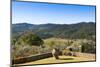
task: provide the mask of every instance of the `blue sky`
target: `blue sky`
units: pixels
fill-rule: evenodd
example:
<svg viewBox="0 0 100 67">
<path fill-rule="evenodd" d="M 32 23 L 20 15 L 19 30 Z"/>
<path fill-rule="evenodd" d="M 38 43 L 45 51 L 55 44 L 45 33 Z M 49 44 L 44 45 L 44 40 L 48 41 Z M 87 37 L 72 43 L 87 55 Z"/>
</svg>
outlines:
<svg viewBox="0 0 100 67">
<path fill-rule="evenodd" d="M 26 22 L 24 23 L 39 24 L 53 23 L 56 24 L 70 24 L 82 22 L 95 22 L 95 6 L 86 6 L 78 5 L 74 5 L 66 4 L 68 5 L 56 4 L 52 4 L 42 3 L 22 2 L 18 2 L 14 1 L 13 3 L 12 1 L 12 23 L 22 23 Z"/>
</svg>

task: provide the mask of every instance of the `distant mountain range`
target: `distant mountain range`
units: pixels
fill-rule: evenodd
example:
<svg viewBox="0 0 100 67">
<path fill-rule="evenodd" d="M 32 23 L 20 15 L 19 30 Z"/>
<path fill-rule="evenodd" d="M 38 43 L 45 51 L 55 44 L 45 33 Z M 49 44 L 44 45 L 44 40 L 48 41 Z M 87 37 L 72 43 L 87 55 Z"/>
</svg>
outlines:
<svg viewBox="0 0 100 67">
<path fill-rule="evenodd" d="M 48 38 L 52 37 L 61 38 L 75 38 L 73 39 L 80 38 L 78 39 L 83 38 L 90 38 L 94 36 L 95 36 L 96 29 L 95 31 L 96 26 L 95 28 L 96 24 L 93 22 L 87 22 L 89 23 L 85 22 L 79 22 L 81 23 L 71 24 L 42 24 L 38 25 L 25 23 L 12 24 L 12 35 L 14 36 L 18 36 L 24 32 L 29 31 L 31 31 L 36 34 L 42 38 Z"/>
</svg>

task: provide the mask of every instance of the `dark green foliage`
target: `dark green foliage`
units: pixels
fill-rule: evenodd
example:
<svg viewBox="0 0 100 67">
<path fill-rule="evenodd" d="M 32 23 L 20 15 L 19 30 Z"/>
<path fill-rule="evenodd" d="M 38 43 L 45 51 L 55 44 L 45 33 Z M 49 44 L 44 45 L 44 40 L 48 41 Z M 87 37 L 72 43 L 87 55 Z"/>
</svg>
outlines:
<svg viewBox="0 0 100 67">
<path fill-rule="evenodd" d="M 12 54 L 13 58 L 17 58 L 29 56 L 31 55 L 40 53 L 40 49 L 41 47 L 39 46 L 42 46 L 44 42 L 43 41 L 42 39 L 35 34 L 34 34 L 31 32 L 25 32 L 19 36 L 13 37 L 12 38 L 11 45 L 12 43 Z"/>
<path fill-rule="evenodd" d="M 24 32 L 27 31 L 31 31 L 38 35 L 40 37 L 45 39 L 46 38 L 54 37 L 59 38 L 63 38 L 78 39 L 91 39 L 92 36 L 95 36 L 95 31 L 96 33 L 95 28 L 95 23 L 93 22 L 85 23 L 87 22 L 80 22 L 82 23 L 72 24 L 67 25 L 69 24 L 43 24 L 37 25 L 29 24 L 25 23 L 15 24 L 12 25 L 12 29 L 13 35 L 15 34 L 19 35 L 19 34 Z"/>
<path fill-rule="evenodd" d="M 19 39 L 17 42 L 18 45 L 30 45 L 39 46 L 43 44 L 43 40 L 39 37 L 31 32 L 27 32 L 29 33 L 24 33 Z"/>
<path fill-rule="evenodd" d="M 88 53 L 96 53 L 96 48 L 95 44 L 91 43 L 86 43 L 82 44 L 81 50 L 83 51 L 81 52 Z"/>
<path fill-rule="evenodd" d="M 16 38 L 12 38 L 11 40 L 11 44 L 14 45 L 15 45 L 16 41 Z"/>
<path fill-rule="evenodd" d="M 21 45 L 13 45 L 14 48 L 12 48 L 12 55 L 13 59 L 22 57 L 26 57 L 31 55 L 38 54 L 39 53 L 38 49 L 40 48 L 36 46 L 24 45 L 25 46 Z"/>
</svg>

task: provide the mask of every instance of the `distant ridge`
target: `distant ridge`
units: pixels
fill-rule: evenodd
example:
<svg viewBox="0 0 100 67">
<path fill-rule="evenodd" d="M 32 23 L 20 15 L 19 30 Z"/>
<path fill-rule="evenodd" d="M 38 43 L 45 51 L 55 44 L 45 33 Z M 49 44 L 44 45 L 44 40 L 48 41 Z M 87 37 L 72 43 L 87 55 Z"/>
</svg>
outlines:
<svg viewBox="0 0 100 67">
<path fill-rule="evenodd" d="M 96 26 L 95 22 L 79 22 L 81 23 L 71 24 L 50 24 L 52 23 L 44 24 L 40 24 L 38 25 L 26 23 L 22 23 L 12 24 L 12 30 L 13 36 L 17 35 L 16 36 L 20 34 L 18 33 L 22 33 L 26 31 L 31 31 L 36 34 L 42 38 L 56 37 L 61 38 L 90 38 L 95 35 L 95 31 L 96 33 L 95 28 L 95 24 Z"/>
</svg>

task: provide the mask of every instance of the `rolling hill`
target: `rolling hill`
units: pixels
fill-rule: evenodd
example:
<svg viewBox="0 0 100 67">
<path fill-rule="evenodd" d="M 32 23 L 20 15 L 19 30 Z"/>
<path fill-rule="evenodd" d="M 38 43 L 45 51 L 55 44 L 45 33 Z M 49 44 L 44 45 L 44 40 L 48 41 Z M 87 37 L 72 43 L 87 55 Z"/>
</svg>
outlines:
<svg viewBox="0 0 100 67">
<path fill-rule="evenodd" d="M 81 23 L 71 24 L 41 24 L 37 25 L 33 24 L 23 23 L 12 24 L 12 35 L 14 36 L 18 36 L 23 34 L 23 32 L 30 31 L 31 31 L 36 34 L 42 38 L 45 38 L 43 39 L 52 37 L 61 38 L 67 38 L 78 39 L 76 38 L 81 39 L 82 39 L 86 38 L 91 39 L 91 37 L 95 37 L 95 35 L 96 29 L 95 31 L 96 26 L 95 28 L 96 24 L 93 22 L 87 22 L 89 23 L 85 22 L 79 22 Z"/>
</svg>

